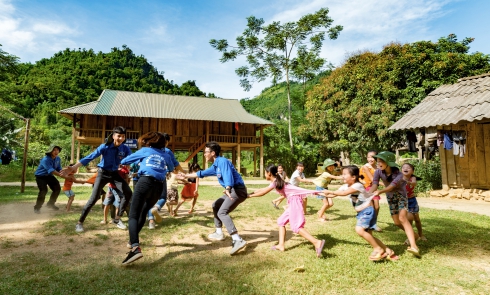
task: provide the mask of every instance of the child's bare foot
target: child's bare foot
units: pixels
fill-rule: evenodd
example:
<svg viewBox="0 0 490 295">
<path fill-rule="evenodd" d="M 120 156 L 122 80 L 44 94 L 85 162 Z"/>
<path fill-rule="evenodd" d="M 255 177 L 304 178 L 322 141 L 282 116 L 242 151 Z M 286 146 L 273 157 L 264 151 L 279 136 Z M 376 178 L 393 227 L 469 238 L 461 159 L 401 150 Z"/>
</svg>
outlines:
<svg viewBox="0 0 490 295">
<path fill-rule="evenodd" d="M 172 217 L 173 216 L 177 216 L 178 214 L 176 209 L 175 211 L 174 209 Z"/>
<path fill-rule="evenodd" d="M 188 214 L 190 214 L 194 212 L 194 209 L 190 209 L 188 212 Z"/>
<path fill-rule="evenodd" d="M 103 220 L 99 223 L 102 224 L 107 224 L 107 220 Z"/>
<path fill-rule="evenodd" d="M 285 251 L 285 247 L 283 246 L 277 245 L 275 245 L 271 247 L 271 250 L 277 250 L 283 252 Z"/>
</svg>

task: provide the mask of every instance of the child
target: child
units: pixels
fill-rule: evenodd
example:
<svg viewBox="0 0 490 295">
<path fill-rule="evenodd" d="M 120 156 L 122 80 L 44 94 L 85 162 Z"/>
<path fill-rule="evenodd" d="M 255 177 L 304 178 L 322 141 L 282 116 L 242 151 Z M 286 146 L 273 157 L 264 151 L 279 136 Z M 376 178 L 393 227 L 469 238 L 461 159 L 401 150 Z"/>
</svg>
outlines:
<svg viewBox="0 0 490 295">
<path fill-rule="evenodd" d="M 420 257 L 419 249 L 416 244 L 416 238 L 418 238 L 414 232 L 412 227 L 408 219 L 408 201 L 406 191 L 405 182 L 403 179 L 403 174 L 399 171 L 398 166 L 395 161 L 395 155 L 390 152 L 384 151 L 374 156 L 377 160 L 377 166 L 378 168 L 375 172 L 373 179 L 372 186 L 369 192 L 379 196 L 382 193 L 386 193 L 391 215 L 395 225 L 404 230 L 410 244 L 407 251 L 417 257 Z M 378 191 L 378 185 L 381 178 L 385 187 L 384 189 Z"/>
<path fill-rule="evenodd" d="M 174 210 L 173 209 L 173 205 L 178 205 L 179 198 L 178 185 L 179 183 L 184 184 L 188 183 L 188 181 L 187 180 L 183 180 L 177 179 L 177 174 L 175 173 L 168 173 L 167 176 L 167 201 L 166 203 L 168 211 L 171 216 L 175 216 Z"/>
<path fill-rule="evenodd" d="M 188 183 L 184 185 L 184 186 L 181 192 L 182 201 L 178 203 L 178 204 L 173 212 L 174 216 L 177 216 L 177 211 L 180 206 L 186 201 L 192 201 L 191 207 L 189 211 L 188 210 L 188 214 L 190 214 L 194 211 L 194 207 L 196 203 L 198 196 L 199 178 L 191 178 L 187 179 Z M 201 169 L 199 165 L 200 164 L 194 163 L 189 166 L 189 171 L 194 172 L 194 173 L 200 170 L 202 170 Z"/>
<path fill-rule="evenodd" d="M 285 238 L 286 232 L 285 225 L 289 223 L 292 231 L 299 234 L 313 244 L 315 248 L 316 256 L 320 259 L 323 248 L 325 244 L 325 240 L 319 240 L 313 237 L 309 232 L 304 229 L 305 219 L 303 209 L 303 199 L 310 194 L 318 194 L 321 192 L 299 188 L 285 182 L 278 174 L 277 166 L 271 165 L 266 168 L 265 174 L 267 179 L 271 182 L 269 186 L 258 190 L 251 194 L 249 194 L 249 197 L 259 197 L 264 195 L 274 189 L 282 195 L 286 196 L 288 204 L 289 205 L 285 212 L 281 215 L 277 221 L 279 228 L 279 244 L 270 248 L 273 250 L 285 251 Z"/>
<path fill-rule="evenodd" d="M 111 212 L 111 223 L 115 224 L 119 228 L 124 230 L 127 227 L 122 223 L 114 223 L 113 221 L 116 215 L 118 215 L 119 211 L 120 202 L 120 198 L 113 184 L 109 183 L 109 189 L 103 202 L 104 208 L 104 218 L 101 224 L 107 224 L 107 216 L 110 208 Z M 127 167 L 123 165 L 120 165 L 118 171 L 119 176 L 124 180 L 129 183 L 130 180 L 129 175 L 129 171 Z"/>
<path fill-rule="evenodd" d="M 289 182 L 289 177 L 288 179 L 287 174 L 284 170 L 284 168 L 282 164 L 279 164 L 277 165 L 278 169 L 278 176 L 280 176 L 285 182 Z M 274 207 L 274 208 L 279 209 L 278 205 L 286 198 L 283 196 L 281 196 L 277 198 L 271 201 L 271 202 Z"/>
<path fill-rule="evenodd" d="M 121 164 L 125 165 L 140 161 L 140 168 L 138 171 L 139 179 L 136 185 L 130 209 L 128 225 L 129 225 L 129 235 L 130 241 L 128 245 L 132 248 L 126 258 L 122 263 L 124 265 L 131 263 L 143 257 L 140 247 L 139 240 L 139 234 L 146 221 L 147 212 L 153 207 L 161 195 L 164 187 L 167 166 L 164 155 L 165 137 L 162 133 L 156 132 L 149 132 L 138 138 L 138 145 L 142 147 L 140 150 L 122 160 Z"/>
<path fill-rule="evenodd" d="M 411 224 L 415 221 L 415 223 L 419 238 L 417 239 L 425 241 L 427 240 L 425 236 L 423 236 L 422 230 L 422 226 L 419 215 L 419 208 L 417 200 L 414 192 L 417 182 L 417 180 L 421 180 L 421 178 L 413 175 L 414 171 L 414 166 L 409 163 L 405 163 L 402 167 L 402 173 L 406 182 L 406 186 L 408 202 L 408 218 Z M 409 245 L 409 241 L 407 239 L 404 244 Z"/>
<path fill-rule="evenodd" d="M 370 150 L 367 154 L 367 162 L 360 170 L 360 176 L 362 176 L 364 180 L 364 186 L 367 191 L 369 191 L 372 185 L 372 183 L 374 175 L 376 168 L 376 158 L 373 156 L 377 155 L 377 151 L 373 150 Z M 377 217 L 379 213 L 379 208 L 380 208 L 379 204 L 380 196 L 374 196 L 373 201 L 374 208 L 376 216 Z M 382 232 L 382 229 L 376 225 L 375 226 L 375 231 L 380 232 Z"/>
<path fill-rule="evenodd" d="M 326 159 L 322 167 L 324 171 L 320 176 L 312 181 L 316 186 L 316 190 L 321 191 L 328 190 L 328 186 L 333 179 L 342 180 L 342 176 L 337 176 L 332 174 L 337 166 L 337 164 L 334 160 L 330 159 Z M 316 197 L 322 199 L 323 205 L 317 214 L 320 221 L 324 222 L 327 221 L 326 214 L 325 216 L 325 211 L 329 208 L 333 206 L 333 202 L 332 198 L 326 198 L 320 195 Z"/>
<path fill-rule="evenodd" d="M 66 196 L 69 198 L 66 207 L 66 212 L 70 212 L 72 202 L 73 202 L 75 195 L 71 188 L 72 188 L 73 183 L 79 183 L 83 184 L 86 182 L 77 180 L 73 177 L 74 174 L 78 172 L 78 170 L 76 170 L 71 172 L 71 173 L 67 176 L 71 178 L 66 178 L 62 189 Z M 73 164 L 68 165 L 73 167 Z"/>
<path fill-rule="evenodd" d="M 304 165 L 303 162 L 297 162 L 297 166 L 290 179 L 290 184 L 294 186 L 299 187 L 300 182 L 307 183 L 312 183 L 311 181 L 306 179 L 304 172 L 303 174 L 304 169 Z M 285 198 L 285 196 L 282 196 L 272 201 L 274 206 L 277 210 L 279 205 Z M 304 199 L 303 204 L 304 212 L 305 216 L 307 213 L 306 208 L 307 210 L 307 199 Z"/>
<path fill-rule="evenodd" d="M 368 242 L 373 247 L 373 251 L 369 257 L 369 260 L 374 261 L 379 261 L 385 258 L 392 260 L 396 260 L 398 258 L 394 253 L 394 251 L 388 248 L 378 239 L 372 235 L 376 222 L 372 200 L 374 196 L 366 191 L 364 187 L 359 181 L 359 168 L 353 165 L 342 167 L 342 177 L 345 184 L 336 191 L 323 191 L 329 199 L 338 196 L 350 196 L 350 200 L 357 213 L 357 223 L 355 229 L 356 233 Z"/>
</svg>

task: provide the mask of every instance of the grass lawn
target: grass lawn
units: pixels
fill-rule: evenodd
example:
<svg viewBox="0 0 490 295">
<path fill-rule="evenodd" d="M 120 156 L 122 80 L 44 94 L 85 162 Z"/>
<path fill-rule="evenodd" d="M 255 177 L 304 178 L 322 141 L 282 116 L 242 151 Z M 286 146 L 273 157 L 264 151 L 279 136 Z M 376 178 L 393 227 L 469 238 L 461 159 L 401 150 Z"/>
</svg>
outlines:
<svg viewBox="0 0 490 295">
<path fill-rule="evenodd" d="M 59 212 L 21 237 L 11 238 L 0 237 L 0 294 L 490 294 L 490 217 L 454 211 L 422 209 L 421 216 L 428 241 L 418 243 L 423 257 L 419 260 L 406 252 L 403 242 L 406 238 L 403 232 L 393 225 L 386 205 L 381 208 L 379 222 L 384 231 L 375 235 L 400 255 L 400 261 L 374 263 L 367 260 L 372 248 L 354 233 L 355 213 L 347 199 L 336 199 L 334 207 L 326 213 L 331 220 L 325 223 L 318 222 L 315 214 L 322 202 L 312 198 L 308 201 L 310 215 L 307 215 L 306 229 L 318 238 L 327 240 L 321 260 L 316 258 L 313 246 L 299 236 L 292 235 L 288 228 L 285 253 L 269 250 L 277 241 L 276 219 L 283 211 L 272 208 L 270 201 L 278 195 L 273 192 L 261 198 L 248 199 L 231 214 L 243 238 L 249 242 L 247 248 L 234 256 L 230 256 L 231 240 L 228 236 L 224 242 L 210 242 L 207 237 L 214 227 L 210 204 L 221 193 L 222 187 L 201 186 L 196 214 L 187 215 L 188 204 L 184 204 L 180 216 L 173 218 L 165 215 L 162 223 L 153 231 L 143 228 L 140 237 L 144 257 L 128 266 L 120 266 L 126 255 L 127 232 L 108 225 L 101 225 L 102 213 L 99 203 L 93 208 L 84 225 L 86 232 L 77 235 L 73 229 L 84 202 L 76 204 L 74 213 Z M 37 192 L 36 188 L 27 187 L 25 193 L 18 193 L 19 188 L 0 187 L 0 210 L 9 206 L 29 206 L 29 212 L 18 212 L 31 216 Z M 87 200 L 91 189 L 87 187 L 74 187 L 77 200 Z M 67 197 L 60 195 L 58 205 L 63 208 Z M 298 273 L 293 270 L 299 266 L 304 266 L 304 272 Z"/>
</svg>

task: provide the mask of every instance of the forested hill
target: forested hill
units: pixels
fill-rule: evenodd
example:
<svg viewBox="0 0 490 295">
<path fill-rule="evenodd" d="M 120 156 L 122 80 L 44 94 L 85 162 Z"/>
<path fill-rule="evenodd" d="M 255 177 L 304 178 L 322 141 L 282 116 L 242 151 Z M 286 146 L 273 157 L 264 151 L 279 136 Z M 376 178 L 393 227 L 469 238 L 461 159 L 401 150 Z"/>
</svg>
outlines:
<svg viewBox="0 0 490 295">
<path fill-rule="evenodd" d="M 107 53 L 84 49 L 74 50 L 67 49 L 59 52 L 49 58 L 45 58 L 33 64 L 29 63 L 18 63 L 14 53 L 7 53 L 0 50 L 0 56 L 9 62 L 10 67 L 4 67 L 3 62 L 0 65 L 0 94 L 0 103 L 15 112 L 27 118 L 32 118 L 29 149 L 29 162 L 35 165 L 42 156 L 47 146 L 54 143 L 65 149 L 69 148 L 71 144 L 71 128 L 72 122 L 59 114 L 59 110 L 97 100 L 104 89 L 108 89 L 141 92 L 185 95 L 190 96 L 207 96 L 196 85 L 195 81 L 190 80 L 179 86 L 172 81 L 164 77 L 163 72 L 159 72 L 144 56 L 138 56 L 129 48 L 123 44 L 122 48 L 113 48 Z M 13 148 L 21 148 L 22 139 L 14 138 L 10 141 Z M 12 122 L 8 117 L 0 115 L 0 127 Z M 82 156 L 88 151 L 88 147 L 82 145 Z M 62 153 L 63 162 L 67 160 L 68 153 Z M 22 127 L 21 123 L 16 126 L 11 126 L 11 130 Z M 211 92 L 208 96 L 215 97 Z"/>
<path fill-rule="evenodd" d="M 265 88 L 258 96 L 252 99 L 247 98 L 240 101 L 243 107 L 249 112 L 264 119 L 273 120 L 277 120 L 287 118 L 287 90 L 286 82 L 281 83 Z M 295 121 L 294 117 L 301 117 L 304 115 L 305 93 L 315 85 L 319 83 L 320 79 L 329 75 L 332 71 L 328 70 L 321 73 L 305 84 L 294 81 L 290 82 L 293 119 L 293 125 Z"/>
<path fill-rule="evenodd" d="M 50 58 L 45 58 L 33 64 L 28 63 L 19 65 L 18 75 L 14 78 L 9 97 L 5 100 L 15 105 L 14 110 L 28 117 L 32 117 L 40 112 L 48 113 L 51 118 L 58 110 L 96 100 L 104 89 L 185 95 L 194 96 L 207 96 L 196 85 L 194 81 L 187 81 L 180 86 L 165 78 L 163 72 L 159 72 L 145 57 L 135 55 L 131 49 L 124 45 L 120 48 L 112 48 L 109 53 L 95 52 L 91 49 L 72 50 L 68 49 L 59 52 Z"/>
</svg>

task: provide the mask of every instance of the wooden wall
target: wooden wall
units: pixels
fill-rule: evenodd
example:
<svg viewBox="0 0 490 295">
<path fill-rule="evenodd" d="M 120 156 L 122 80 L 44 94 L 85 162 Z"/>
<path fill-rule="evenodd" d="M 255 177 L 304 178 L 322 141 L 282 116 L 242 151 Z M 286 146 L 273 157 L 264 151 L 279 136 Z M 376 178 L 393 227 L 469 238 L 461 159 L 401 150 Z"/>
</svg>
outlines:
<svg viewBox="0 0 490 295">
<path fill-rule="evenodd" d="M 443 189 L 448 189 L 452 187 L 490 189 L 490 122 L 482 123 L 470 123 L 447 126 L 437 129 L 447 131 L 466 131 L 466 152 L 463 158 L 453 155 L 453 150 L 445 150 L 442 144 L 439 148 L 441 163 Z"/>
<path fill-rule="evenodd" d="M 206 134 L 206 121 L 149 118 L 121 117 L 107 116 L 106 121 L 105 130 L 110 131 L 116 126 L 124 126 L 130 131 L 139 131 L 140 135 L 150 131 L 156 131 L 165 132 L 172 136 L 172 141 L 179 143 L 187 143 L 192 144 L 201 137 Z M 230 135 L 237 135 L 234 122 L 221 122 L 211 121 L 209 134 Z M 77 115 L 81 117 L 80 126 L 81 129 L 103 129 L 103 116 L 89 115 Z M 240 136 L 256 136 L 255 125 L 243 123 L 239 125 Z"/>
</svg>

